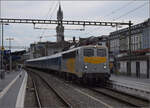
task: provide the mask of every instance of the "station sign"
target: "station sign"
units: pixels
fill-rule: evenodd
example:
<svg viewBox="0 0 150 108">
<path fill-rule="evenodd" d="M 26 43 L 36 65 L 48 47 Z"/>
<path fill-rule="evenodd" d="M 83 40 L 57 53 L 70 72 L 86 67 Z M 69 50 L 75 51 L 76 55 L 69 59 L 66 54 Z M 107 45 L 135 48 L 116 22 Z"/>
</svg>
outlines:
<svg viewBox="0 0 150 108">
<path fill-rule="evenodd" d="M 3 51 L 4 56 L 5 55 L 11 54 L 11 50 L 0 50 L 0 55 Z"/>
<path fill-rule="evenodd" d="M 0 49 L 5 50 L 5 48 L 3 47 Z"/>
</svg>

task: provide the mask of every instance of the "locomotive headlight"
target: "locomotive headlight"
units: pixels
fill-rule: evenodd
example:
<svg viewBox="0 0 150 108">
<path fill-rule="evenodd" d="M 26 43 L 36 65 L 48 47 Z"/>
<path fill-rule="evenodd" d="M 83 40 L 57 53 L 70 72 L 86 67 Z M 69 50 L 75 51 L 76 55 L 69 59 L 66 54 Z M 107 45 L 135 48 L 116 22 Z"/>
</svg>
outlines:
<svg viewBox="0 0 150 108">
<path fill-rule="evenodd" d="M 85 64 L 84 68 L 87 69 L 87 66 Z"/>
<path fill-rule="evenodd" d="M 106 65 L 104 65 L 104 69 L 106 69 Z"/>
</svg>

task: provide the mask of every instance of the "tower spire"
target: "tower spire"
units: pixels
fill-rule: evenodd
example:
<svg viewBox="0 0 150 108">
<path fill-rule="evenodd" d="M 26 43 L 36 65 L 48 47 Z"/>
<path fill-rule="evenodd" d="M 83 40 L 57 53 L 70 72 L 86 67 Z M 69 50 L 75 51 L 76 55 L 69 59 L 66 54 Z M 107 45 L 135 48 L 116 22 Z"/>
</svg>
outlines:
<svg viewBox="0 0 150 108">
<path fill-rule="evenodd" d="M 60 0 L 59 1 L 59 7 L 61 11 L 61 5 Z"/>
<path fill-rule="evenodd" d="M 63 11 L 61 9 L 61 5 L 59 1 L 59 7 L 57 13 L 57 20 L 61 21 L 63 18 Z"/>
<path fill-rule="evenodd" d="M 61 9 L 61 5 L 59 0 L 59 7 L 57 13 L 57 19 L 59 22 L 56 28 L 57 38 L 57 42 L 61 42 L 64 41 L 64 27 L 62 23 L 63 17 L 63 11 Z"/>
</svg>

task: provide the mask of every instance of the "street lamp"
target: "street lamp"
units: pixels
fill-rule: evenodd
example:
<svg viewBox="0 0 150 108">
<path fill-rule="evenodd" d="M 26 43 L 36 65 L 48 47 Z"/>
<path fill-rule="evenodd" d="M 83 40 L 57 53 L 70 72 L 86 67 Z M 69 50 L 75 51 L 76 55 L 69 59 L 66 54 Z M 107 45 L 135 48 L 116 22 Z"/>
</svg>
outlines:
<svg viewBox="0 0 150 108">
<path fill-rule="evenodd" d="M 9 48 L 10 52 L 9 57 L 9 69 L 11 73 L 12 67 L 12 62 L 11 49 L 11 40 L 14 40 L 14 38 L 7 38 L 5 39 L 9 41 Z"/>
<path fill-rule="evenodd" d="M 1 32 L 2 32 L 0 36 L 1 36 L 1 42 L 2 40 L 1 47 L 1 79 L 5 79 L 5 71 L 3 69 L 3 61 L 4 47 L 4 37 L 3 39 L 4 35 L 4 30 L 3 26 L 6 25 L 10 25 L 6 23 L 1 23 L 2 28 Z"/>
</svg>

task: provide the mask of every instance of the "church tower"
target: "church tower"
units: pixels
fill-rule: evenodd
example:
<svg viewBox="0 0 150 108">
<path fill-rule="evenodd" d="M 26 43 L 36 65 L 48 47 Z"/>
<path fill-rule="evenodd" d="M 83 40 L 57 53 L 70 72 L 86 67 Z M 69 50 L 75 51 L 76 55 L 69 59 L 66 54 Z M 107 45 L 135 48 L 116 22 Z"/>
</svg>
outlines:
<svg viewBox="0 0 150 108">
<path fill-rule="evenodd" d="M 59 8 L 57 12 L 57 16 L 58 24 L 56 28 L 57 38 L 57 42 L 60 42 L 64 41 L 64 27 L 62 23 L 63 17 L 63 11 L 61 10 L 61 6 L 59 3 Z"/>
</svg>

